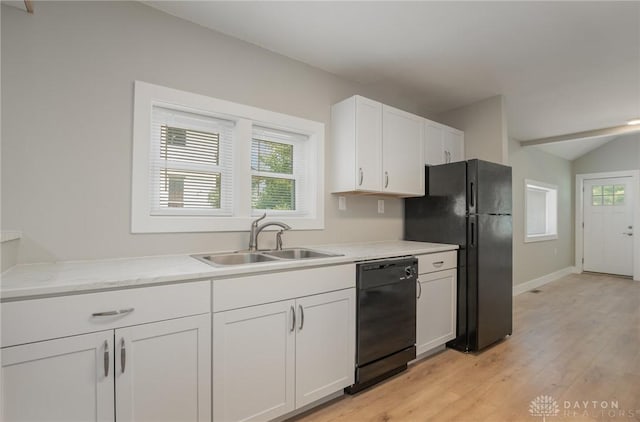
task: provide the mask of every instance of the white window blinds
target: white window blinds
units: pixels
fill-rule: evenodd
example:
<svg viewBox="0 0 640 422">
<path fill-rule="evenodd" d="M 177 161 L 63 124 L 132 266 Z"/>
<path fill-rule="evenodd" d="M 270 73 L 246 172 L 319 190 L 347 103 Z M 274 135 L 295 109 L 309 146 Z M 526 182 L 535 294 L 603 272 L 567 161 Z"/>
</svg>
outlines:
<svg viewBox="0 0 640 422">
<path fill-rule="evenodd" d="M 254 126 L 251 144 L 251 201 L 252 209 L 256 211 L 272 210 L 271 215 L 279 213 L 288 214 L 304 214 L 308 212 L 307 184 L 308 180 L 306 163 L 308 151 L 308 136 L 262 127 Z"/>
<path fill-rule="evenodd" d="M 150 163 L 151 215 L 231 215 L 233 207 L 233 160 L 232 153 L 233 131 L 233 122 L 212 117 L 153 105 L 151 134 Z"/>
</svg>

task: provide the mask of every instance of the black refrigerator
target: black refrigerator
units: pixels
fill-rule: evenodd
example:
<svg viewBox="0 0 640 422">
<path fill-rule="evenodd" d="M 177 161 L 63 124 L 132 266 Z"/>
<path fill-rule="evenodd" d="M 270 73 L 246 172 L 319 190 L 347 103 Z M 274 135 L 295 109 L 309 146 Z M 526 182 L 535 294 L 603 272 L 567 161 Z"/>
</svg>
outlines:
<svg viewBox="0 0 640 422">
<path fill-rule="evenodd" d="M 404 239 L 408 240 L 455 244 L 459 245 L 458 261 L 457 318 L 457 337 L 446 345 L 462 351 L 478 351 L 512 334 L 512 198 L 511 167 L 479 160 L 470 160 L 426 167 L 425 197 L 405 199 Z"/>
</svg>

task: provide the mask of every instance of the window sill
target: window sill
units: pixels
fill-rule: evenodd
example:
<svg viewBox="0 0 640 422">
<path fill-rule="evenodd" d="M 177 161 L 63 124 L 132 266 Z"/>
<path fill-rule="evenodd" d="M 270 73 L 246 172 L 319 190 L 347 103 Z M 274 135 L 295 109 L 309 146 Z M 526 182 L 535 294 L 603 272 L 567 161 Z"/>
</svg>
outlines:
<svg viewBox="0 0 640 422">
<path fill-rule="evenodd" d="M 22 232 L 20 231 L 12 231 L 4 230 L 1 232 L 1 236 L 0 240 L 2 244 L 3 243 L 13 240 L 21 239 L 22 237 Z"/>
<path fill-rule="evenodd" d="M 552 234 L 554 235 L 545 235 L 527 236 L 524 241 L 525 243 L 529 243 L 547 241 L 555 240 L 559 239 L 557 234 Z"/>
<path fill-rule="evenodd" d="M 257 217 L 219 217 L 215 218 L 197 217 L 152 216 L 148 216 L 138 219 L 134 218 L 132 221 L 131 233 L 159 233 L 216 232 L 245 232 L 250 230 L 251 224 Z M 262 222 L 277 221 L 288 224 L 294 230 L 320 230 L 324 229 L 324 221 L 323 217 L 292 218 L 279 215 L 267 215 L 267 219 Z"/>
</svg>

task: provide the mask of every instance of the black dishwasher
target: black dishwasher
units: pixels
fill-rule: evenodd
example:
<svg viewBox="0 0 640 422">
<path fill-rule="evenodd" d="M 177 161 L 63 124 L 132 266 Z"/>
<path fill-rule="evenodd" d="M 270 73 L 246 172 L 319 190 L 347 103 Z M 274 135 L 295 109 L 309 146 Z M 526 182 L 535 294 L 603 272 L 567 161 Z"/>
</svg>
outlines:
<svg viewBox="0 0 640 422">
<path fill-rule="evenodd" d="M 416 357 L 415 343 L 416 339 L 416 305 L 417 257 L 402 257 L 362 262 L 357 265 L 356 357 L 355 384 L 345 389 L 346 393 L 353 394 L 405 369 L 408 362 Z"/>
</svg>

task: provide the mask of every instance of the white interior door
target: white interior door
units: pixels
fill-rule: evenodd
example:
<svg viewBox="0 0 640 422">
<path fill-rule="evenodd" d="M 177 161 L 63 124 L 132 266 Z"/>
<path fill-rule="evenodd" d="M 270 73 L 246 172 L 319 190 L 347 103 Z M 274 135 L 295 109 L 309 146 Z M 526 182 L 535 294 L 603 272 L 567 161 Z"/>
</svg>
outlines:
<svg viewBox="0 0 640 422">
<path fill-rule="evenodd" d="M 584 215 L 583 241 L 584 245 L 584 259 L 583 270 L 589 271 L 629 276 L 633 275 L 633 191 L 630 177 L 587 179 L 584 183 L 583 207 Z"/>
</svg>

